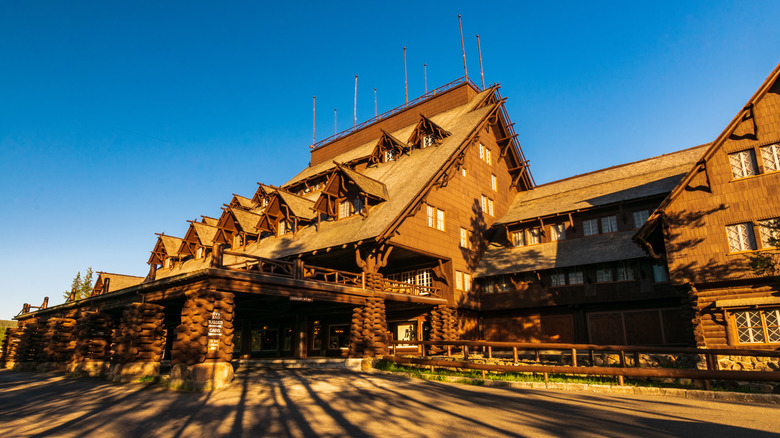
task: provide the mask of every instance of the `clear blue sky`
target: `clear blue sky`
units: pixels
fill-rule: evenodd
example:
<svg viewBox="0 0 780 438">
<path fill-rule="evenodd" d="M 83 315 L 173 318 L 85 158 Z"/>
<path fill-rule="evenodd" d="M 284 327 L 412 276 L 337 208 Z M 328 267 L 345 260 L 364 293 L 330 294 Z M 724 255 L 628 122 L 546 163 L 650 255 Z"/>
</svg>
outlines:
<svg viewBox="0 0 780 438">
<path fill-rule="evenodd" d="M 319 140 L 333 132 L 333 108 L 339 108 L 339 129 L 352 125 L 354 75 L 358 75 L 358 120 L 373 117 L 373 87 L 378 90 L 380 112 L 404 103 L 403 47 L 407 46 L 410 98 L 423 94 L 423 63 L 427 63 L 429 89 L 463 75 L 457 15 L 462 13 L 469 74 L 479 84 L 479 65 L 475 35 L 480 33 L 486 83 L 500 82 L 521 143 L 538 183 L 702 144 L 714 139 L 780 60 L 780 2 L 478 2 L 394 2 L 388 7 L 374 2 L 309 4 L 298 2 L 187 2 L 26 1 L 0 2 L 0 242 L 0 320 L 14 316 L 25 301 L 37 305 L 47 294 L 56 305 L 76 273 L 90 266 L 97 270 L 145 276 L 156 231 L 183 237 L 188 219 L 217 214 L 233 193 L 252 195 L 258 181 L 280 185 L 307 165 L 312 132 L 311 96 L 317 95 Z"/>
</svg>

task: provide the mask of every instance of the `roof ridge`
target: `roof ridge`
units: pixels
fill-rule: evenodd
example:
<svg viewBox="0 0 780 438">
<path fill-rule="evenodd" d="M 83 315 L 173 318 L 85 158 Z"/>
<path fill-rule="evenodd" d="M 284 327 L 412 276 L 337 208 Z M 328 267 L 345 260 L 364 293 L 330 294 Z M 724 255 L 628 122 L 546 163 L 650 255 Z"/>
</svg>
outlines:
<svg viewBox="0 0 780 438">
<path fill-rule="evenodd" d="M 575 179 L 600 173 L 645 162 L 656 159 L 673 155 L 681 154 L 685 152 L 689 152 L 695 149 L 710 146 L 713 142 L 709 142 L 677 151 L 671 152 L 626 163 L 624 163 L 571 176 L 541 184 L 533 188 L 535 189 Z M 658 169 L 653 169 L 653 170 L 645 172 L 629 175 L 625 177 L 615 179 L 613 181 L 631 178 L 636 176 L 649 174 L 658 171 Z M 603 182 L 582 186 L 580 187 L 582 188 L 594 186 L 599 184 L 603 184 Z"/>
</svg>

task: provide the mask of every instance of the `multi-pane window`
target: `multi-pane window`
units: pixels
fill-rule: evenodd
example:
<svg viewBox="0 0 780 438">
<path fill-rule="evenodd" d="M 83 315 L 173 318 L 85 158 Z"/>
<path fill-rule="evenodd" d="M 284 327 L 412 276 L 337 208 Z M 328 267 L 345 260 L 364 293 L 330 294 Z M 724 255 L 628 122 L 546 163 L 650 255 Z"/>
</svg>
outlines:
<svg viewBox="0 0 780 438">
<path fill-rule="evenodd" d="M 633 212 L 633 214 L 634 228 L 638 228 L 642 226 L 647 220 L 649 217 L 649 210 L 641 210 Z"/>
<path fill-rule="evenodd" d="M 288 221 L 284 220 L 280 220 L 278 224 L 278 227 L 277 232 L 278 236 L 281 236 L 292 232 L 292 228 L 290 223 Z"/>
<path fill-rule="evenodd" d="M 597 269 L 596 274 L 596 281 L 600 283 L 603 282 L 609 282 L 613 281 L 612 270 L 609 266 L 602 266 Z"/>
<path fill-rule="evenodd" d="M 461 173 L 463 177 L 467 177 L 467 171 L 465 167 L 462 167 L 461 169 Z"/>
<path fill-rule="evenodd" d="M 391 149 L 390 150 L 386 150 L 384 153 L 384 161 L 386 162 L 393 161 L 395 158 L 395 151 Z"/>
<path fill-rule="evenodd" d="M 432 273 L 430 269 L 423 269 L 421 270 L 411 271 L 389 275 L 386 277 L 391 280 L 398 281 L 405 283 L 421 286 L 432 287 Z"/>
<path fill-rule="evenodd" d="M 459 290 L 463 290 L 463 272 L 459 271 L 455 271 L 455 289 Z"/>
<path fill-rule="evenodd" d="M 518 247 L 525 246 L 525 234 L 523 230 L 519 230 L 521 231 L 516 231 L 512 232 L 512 242 L 514 247 Z"/>
<path fill-rule="evenodd" d="M 528 232 L 527 244 L 529 245 L 540 244 L 541 242 L 541 229 L 539 228 L 532 228 L 527 230 Z"/>
<path fill-rule="evenodd" d="M 565 229 L 565 224 L 553 224 L 555 225 L 551 225 L 551 240 L 554 241 L 563 240 L 566 238 Z"/>
<path fill-rule="evenodd" d="M 196 259 L 200 259 L 204 257 L 205 252 L 205 248 L 203 247 L 198 247 L 196 251 Z"/>
<path fill-rule="evenodd" d="M 488 198 L 487 203 L 488 208 L 487 211 L 489 216 L 493 217 L 494 215 L 494 205 L 493 200 Z"/>
<path fill-rule="evenodd" d="M 491 150 L 487 148 L 485 150 L 485 160 L 488 165 L 492 165 L 491 152 Z"/>
<path fill-rule="evenodd" d="M 480 201 L 480 205 L 482 213 L 487 211 L 487 197 L 483 195 L 482 194 Z"/>
<path fill-rule="evenodd" d="M 566 278 L 565 273 L 556 271 L 551 274 L 551 285 L 554 286 L 561 286 L 566 285 Z"/>
<path fill-rule="evenodd" d="M 609 233 L 618 231 L 617 226 L 617 220 L 616 216 L 609 216 L 601 218 L 602 233 Z"/>
<path fill-rule="evenodd" d="M 497 179 L 496 175 L 491 174 L 491 186 L 493 191 L 497 191 Z"/>
<path fill-rule="evenodd" d="M 423 148 L 429 147 L 435 145 L 436 139 L 434 135 L 430 134 L 431 135 L 426 135 L 423 139 Z"/>
<path fill-rule="evenodd" d="M 471 274 L 465 273 L 463 274 L 464 278 L 464 284 L 463 282 L 464 290 L 465 291 L 471 291 L 472 281 L 472 279 Z"/>
<path fill-rule="evenodd" d="M 361 200 L 357 198 L 343 201 L 339 204 L 339 218 L 346 218 L 356 214 L 359 214 L 362 210 L 363 205 Z"/>
<path fill-rule="evenodd" d="M 755 159 L 754 150 L 751 149 L 731 154 L 729 154 L 729 160 L 733 178 L 736 179 L 754 175 L 757 173 Z"/>
<path fill-rule="evenodd" d="M 468 249 L 471 249 L 471 231 L 468 230 L 464 228 L 460 228 L 460 247 Z"/>
<path fill-rule="evenodd" d="M 762 248 L 770 248 L 778 246 L 780 242 L 780 219 L 770 219 L 772 220 L 759 221 L 759 227 L 760 239 L 762 244 Z"/>
<path fill-rule="evenodd" d="M 596 219 L 583 220 L 583 231 L 585 236 L 595 235 L 598 234 L 598 220 Z"/>
<path fill-rule="evenodd" d="M 775 144 L 773 145 L 765 146 L 760 148 L 765 172 L 769 172 L 776 171 L 780 170 L 780 144 Z"/>
<path fill-rule="evenodd" d="M 625 262 L 620 262 L 617 267 L 615 271 L 615 281 L 629 281 L 634 280 L 634 275 L 633 268 Z"/>
<path fill-rule="evenodd" d="M 739 343 L 780 343 L 780 309 L 769 309 L 765 310 L 751 310 L 735 312 L 734 317 L 737 338 Z"/>
<path fill-rule="evenodd" d="M 479 147 L 479 155 L 481 160 L 485 160 L 485 147 L 480 142 Z"/>
<path fill-rule="evenodd" d="M 436 228 L 437 229 L 443 231 L 445 230 L 445 215 L 444 211 L 431 206 L 427 206 L 427 225 L 432 228 Z"/>
<path fill-rule="evenodd" d="M 569 271 L 568 276 L 569 280 L 569 284 L 574 285 L 584 284 L 584 278 L 583 271 L 582 271 L 578 269 L 573 269 Z"/>
<path fill-rule="evenodd" d="M 729 245 L 730 252 L 737 252 L 742 251 L 755 250 L 756 246 L 752 224 L 750 223 L 742 223 L 729 226 L 726 227 L 726 231 Z"/>
<path fill-rule="evenodd" d="M 658 264 L 653 264 L 653 276 L 654 282 L 658 283 L 661 282 L 665 282 L 669 280 L 668 273 L 666 266 Z"/>
<path fill-rule="evenodd" d="M 482 289 L 483 293 L 496 293 L 509 291 L 513 289 L 513 286 L 508 275 L 502 275 L 494 277 L 488 277 L 483 280 L 482 285 Z"/>
</svg>

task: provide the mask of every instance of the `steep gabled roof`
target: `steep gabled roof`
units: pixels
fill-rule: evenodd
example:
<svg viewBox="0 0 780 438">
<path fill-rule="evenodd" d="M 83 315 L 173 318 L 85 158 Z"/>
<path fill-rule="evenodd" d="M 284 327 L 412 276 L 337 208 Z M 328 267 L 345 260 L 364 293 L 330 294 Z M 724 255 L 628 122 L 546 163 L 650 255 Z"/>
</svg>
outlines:
<svg viewBox="0 0 780 438">
<path fill-rule="evenodd" d="M 537 186 L 531 190 L 519 192 L 507 212 L 496 224 L 509 224 L 520 221 L 581 210 L 650 196 L 667 194 L 675 187 L 708 146 L 702 145 L 680 151 L 579 175 Z"/>
<path fill-rule="evenodd" d="M 241 208 L 246 210 L 250 210 L 256 207 L 256 203 L 250 199 L 240 195 L 234 194 L 232 199 L 229 205 L 235 208 Z"/>
<path fill-rule="evenodd" d="M 273 192 L 275 188 L 265 184 L 257 183 L 258 187 L 256 191 L 251 200 L 254 204 L 262 204 L 263 198 Z"/>
<path fill-rule="evenodd" d="M 754 110 L 755 106 L 775 85 L 780 75 L 780 64 L 778 64 L 758 89 L 715 140 L 709 146 L 698 161 L 690 167 L 686 174 L 640 229 L 636 232 L 635 239 L 640 241 L 645 240 L 655 228 L 660 217 L 665 214 L 666 209 L 686 188 L 703 168 L 702 166 L 714 156 L 733 135 L 743 121 L 752 120 L 755 128 L 755 118 Z"/>
<path fill-rule="evenodd" d="M 207 223 L 196 222 L 192 222 L 193 228 L 201 244 L 206 247 L 209 247 L 213 245 L 215 236 L 218 230 L 215 222 L 214 226 Z"/>
<path fill-rule="evenodd" d="M 104 286 L 107 279 L 109 284 L 109 293 L 140 284 L 144 281 L 144 277 L 126 275 L 103 272 L 98 272 L 98 277 L 93 288 L 92 296 L 104 293 Z"/>
<path fill-rule="evenodd" d="M 389 196 L 385 184 L 355 171 L 346 166 L 336 163 L 336 166 L 351 180 L 357 185 L 361 192 L 381 200 L 387 200 Z"/>
<path fill-rule="evenodd" d="M 379 130 L 382 134 L 378 140 L 377 140 L 375 148 L 371 155 L 373 162 L 377 163 L 382 161 L 384 156 L 384 152 L 388 150 L 392 150 L 400 154 L 410 150 L 410 146 L 383 129 Z"/>
<path fill-rule="evenodd" d="M 310 200 L 282 190 L 278 190 L 277 192 L 286 205 L 290 208 L 292 214 L 299 218 L 310 220 L 316 218 L 316 214 L 312 209 L 314 202 Z"/>
<path fill-rule="evenodd" d="M 179 249 L 183 240 L 183 239 L 171 236 L 165 235 L 160 235 L 160 240 L 162 243 L 166 252 L 169 257 L 179 257 Z"/>
<path fill-rule="evenodd" d="M 236 222 L 243 232 L 255 235 L 259 233 L 259 230 L 257 228 L 257 224 L 260 218 L 259 214 L 254 213 L 238 208 L 229 208 L 230 213 L 233 215 L 236 220 Z"/>
<path fill-rule="evenodd" d="M 202 220 L 200 221 L 205 224 L 214 227 L 218 226 L 217 225 L 219 220 L 217 218 L 213 218 L 205 216 L 201 216 Z"/>
<path fill-rule="evenodd" d="M 451 135 L 451 133 L 438 125 L 424 115 L 420 114 L 420 119 L 411 134 L 407 143 L 411 145 L 415 145 L 421 142 L 424 135 L 433 134 L 437 140 L 440 140 Z"/>
</svg>

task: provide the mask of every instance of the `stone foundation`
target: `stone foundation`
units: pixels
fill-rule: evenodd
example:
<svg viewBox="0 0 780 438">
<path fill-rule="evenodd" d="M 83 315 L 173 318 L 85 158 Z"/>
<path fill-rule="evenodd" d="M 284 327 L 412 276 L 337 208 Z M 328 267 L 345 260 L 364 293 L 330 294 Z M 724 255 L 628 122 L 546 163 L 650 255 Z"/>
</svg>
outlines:
<svg viewBox="0 0 780 438">
<path fill-rule="evenodd" d="M 66 372 L 70 375 L 75 376 L 86 376 L 93 377 L 104 376 L 109 373 L 110 363 L 105 361 L 84 361 L 82 362 L 68 364 Z"/>
<path fill-rule="evenodd" d="M 718 367 L 722 370 L 734 370 L 739 371 L 743 370 L 752 371 L 776 371 L 780 370 L 780 362 L 777 358 L 765 357 L 737 356 L 722 356 L 718 356 Z"/>
<path fill-rule="evenodd" d="M 228 362 L 207 362 L 193 365 L 179 364 L 173 365 L 171 370 L 170 387 L 174 389 L 182 389 L 192 391 L 208 391 L 220 389 L 228 386 L 234 378 L 234 373 L 232 364 Z"/>
<path fill-rule="evenodd" d="M 39 364 L 38 362 L 23 361 L 25 362 L 15 362 L 12 368 L 15 371 L 37 371 L 37 368 Z"/>
<path fill-rule="evenodd" d="M 44 373 L 47 372 L 62 372 L 66 371 L 67 364 L 62 362 L 42 362 L 37 365 L 36 370 L 38 372 Z"/>
<path fill-rule="evenodd" d="M 127 382 L 136 381 L 141 378 L 147 376 L 158 376 L 160 372 L 160 362 L 130 362 L 132 363 L 118 364 L 112 364 L 108 373 L 107 379 L 114 382 Z"/>
</svg>

